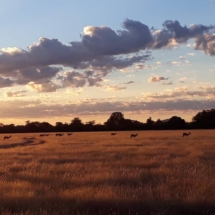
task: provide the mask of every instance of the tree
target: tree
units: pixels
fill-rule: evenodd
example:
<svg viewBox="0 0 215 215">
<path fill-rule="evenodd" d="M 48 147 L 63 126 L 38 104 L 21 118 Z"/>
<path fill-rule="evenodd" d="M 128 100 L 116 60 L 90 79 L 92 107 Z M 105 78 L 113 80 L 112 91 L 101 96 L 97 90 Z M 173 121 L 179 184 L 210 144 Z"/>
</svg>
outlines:
<svg viewBox="0 0 215 215">
<path fill-rule="evenodd" d="M 93 121 L 89 121 L 85 123 L 85 128 L 87 131 L 91 131 L 94 130 L 95 120 L 91 120 Z"/>
<path fill-rule="evenodd" d="M 40 122 L 37 121 L 33 122 L 32 122 L 28 120 L 27 122 L 26 120 L 26 125 L 25 126 L 28 132 L 40 132 L 41 131 L 40 126 Z"/>
<path fill-rule="evenodd" d="M 61 122 L 56 122 L 55 125 L 57 127 L 63 127 L 63 123 Z"/>
<path fill-rule="evenodd" d="M 26 125 L 29 125 L 31 123 L 30 120 L 26 120 L 28 121 L 25 121 Z"/>
<path fill-rule="evenodd" d="M 148 129 L 152 129 L 155 122 L 153 121 L 151 117 L 150 117 L 146 120 L 146 124 Z"/>
<path fill-rule="evenodd" d="M 155 128 L 158 129 L 162 129 L 163 127 L 163 123 L 159 118 L 155 123 Z"/>
<path fill-rule="evenodd" d="M 174 116 L 170 118 L 165 124 L 166 124 L 168 129 L 182 129 L 186 128 L 186 124 L 185 120 L 180 117 L 176 116 Z"/>
<path fill-rule="evenodd" d="M 150 125 L 154 124 L 154 122 L 150 116 L 146 121 L 147 124 Z"/>
<path fill-rule="evenodd" d="M 95 125 L 95 120 L 90 121 L 86 122 L 86 125 L 93 126 Z"/>
<path fill-rule="evenodd" d="M 82 120 L 78 118 L 80 117 L 78 117 L 74 118 L 72 121 L 71 119 L 71 124 L 76 125 L 83 125 L 82 121 L 80 121 Z"/>
<path fill-rule="evenodd" d="M 72 120 L 71 121 L 70 128 L 71 126 L 72 130 L 78 131 L 82 131 L 84 127 L 84 124 L 83 124 L 81 119 L 78 117 L 77 117 Z"/>
<path fill-rule="evenodd" d="M 104 123 L 105 125 L 106 126 L 114 130 L 121 130 L 123 128 L 123 124 L 125 120 L 124 117 L 124 115 L 120 112 L 113 112 L 108 120 Z"/>
<path fill-rule="evenodd" d="M 215 109 L 212 109 L 208 110 L 203 110 L 202 112 L 198 112 L 192 119 L 192 120 L 197 127 L 200 128 L 215 128 Z"/>
</svg>

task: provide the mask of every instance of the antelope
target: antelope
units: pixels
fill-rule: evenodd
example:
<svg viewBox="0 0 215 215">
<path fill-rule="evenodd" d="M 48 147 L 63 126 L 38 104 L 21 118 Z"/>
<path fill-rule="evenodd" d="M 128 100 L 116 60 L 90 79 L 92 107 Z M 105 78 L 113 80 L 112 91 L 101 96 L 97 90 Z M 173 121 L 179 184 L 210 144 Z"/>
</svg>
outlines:
<svg viewBox="0 0 215 215">
<path fill-rule="evenodd" d="M 3 140 L 4 139 L 10 139 L 12 137 L 10 136 L 4 136 Z"/>
<path fill-rule="evenodd" d="M 191 135 L 190 131 L 189 133 L 183 133 L 182 137 Z"/>
<path fill-rule="evenodd" d="M 63 136 L 65 134 L 57 133 L 56 136 Z"/>
<path fill-rule="evenodd" d="M 49 136 L 49 134 L 44 135 L 47 136 Z"/>
<path fill-rule="evenodd" d="M 66 134 L 69 136 L 70 136 L 73 134 L 71 133 Z"/>
<path fill-rule="evenodd" d="M 111 133 L 111 135 L 116 135 L 116 133 Z"/>
<path fill-rule="evenodd" d="M 134 139 L 137 135 L 138 136 L 137 132 L 136 134 L 131 134 L 130 138 L 133 138 L 134 136 Z"/>
<path fill-rule="evenodd" d="M 40 134 L 40 137 L 45 136 L 45 134 Z"/>
</svg>

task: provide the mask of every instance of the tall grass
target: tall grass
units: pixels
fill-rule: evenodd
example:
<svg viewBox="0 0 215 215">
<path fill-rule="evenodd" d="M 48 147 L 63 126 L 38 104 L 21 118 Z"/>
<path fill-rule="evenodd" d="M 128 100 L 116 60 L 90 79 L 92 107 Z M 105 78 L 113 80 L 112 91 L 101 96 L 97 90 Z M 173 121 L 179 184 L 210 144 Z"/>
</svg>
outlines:
<svg viewBox="0 0 215 215">
<path fill-rule="evenodd" d="M 30 215 L 35 214 L 73 214 L 78 215 L 103 214 L 107 215 L 128 214 L 149 214 L 153 215 L 174 214 L 215 214 L 215 131 L 202 131 L 192 131 L 190 137 L 182 137 L 183 131 L 149 131 L 136 132 L 140 135 L 135 138 L 130 138 L 131 132 L 119 132 L 113 137 L 109 132 L 93 133 L 74 133 L 70 136 L 57 137 L 53 134 L 47 137 L 39 137 L 39 134 L 15 134 L 8 140 L 3 140 L 4 134 L 0 136 L 0 214 L 26 214 Z"/>
</svg>

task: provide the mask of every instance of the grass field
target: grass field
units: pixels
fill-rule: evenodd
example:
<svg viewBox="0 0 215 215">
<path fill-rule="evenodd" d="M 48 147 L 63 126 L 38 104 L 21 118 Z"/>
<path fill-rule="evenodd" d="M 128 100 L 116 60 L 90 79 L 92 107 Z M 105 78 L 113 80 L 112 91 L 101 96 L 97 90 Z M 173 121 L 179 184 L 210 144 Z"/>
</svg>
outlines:
<svg viewBox="0 0 215 215">
<path fill-rule="evenodd" d="M 215 214 L 215 131 L 211 130 L 192 131 L 190 136 L 182 137 L 183 131 L 141 131 L 136 138 L 130 138 L 130 134 L 135 132 L 118 132 L 116 136 L 111 136 L 110 132 L 88 133 L 74 133 L 70 136 L 57 137 L 53 134 L 47 137 L 41 137 L 37 134 L 12 134 L 10 139 L 4 141 L 2 133 L 0 138 L 0 214 L 25 214 L 29 215 L 33 214 L 52 215 L 56 214 L 93 215 L 100 214 L 104 215 L 135 214 L 163 215 L 168 214 Z"/>
</svg>

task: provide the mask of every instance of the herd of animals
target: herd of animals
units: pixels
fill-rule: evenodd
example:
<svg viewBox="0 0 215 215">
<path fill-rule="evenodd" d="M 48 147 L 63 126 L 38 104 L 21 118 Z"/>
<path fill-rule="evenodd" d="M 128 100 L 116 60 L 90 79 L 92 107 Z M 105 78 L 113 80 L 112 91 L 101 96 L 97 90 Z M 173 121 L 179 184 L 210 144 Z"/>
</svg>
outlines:
<svg viewBox="0 0 215 215">
<path fill-rule="evenodd" d="M 189 133 L 184 133 L 183 132 L 182 137 L 186 137 L 190 135 L 191 135 L 190 131 Z M 134 138 L 138 136 L 137 132 L 136 134 L 132 134 L 131 133 L 130 138 Z M 48 136 L 52 134 L 41 134 L 38 136 L 43 137 Z M 56 133 L 55 136 L 64 136 L 64 133 Z M 4 136 L 3 138 L 4 140 L 9 139 L 11 138 L 11 134 L 10 136 Z M 68 136 L 71 136 L 73 134 L 71 133 L 67 133 Z M 111 133 L 112 136 L 114 136 L 118 133 Z"/>
</svg>

